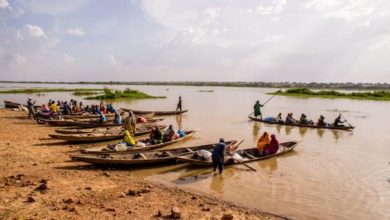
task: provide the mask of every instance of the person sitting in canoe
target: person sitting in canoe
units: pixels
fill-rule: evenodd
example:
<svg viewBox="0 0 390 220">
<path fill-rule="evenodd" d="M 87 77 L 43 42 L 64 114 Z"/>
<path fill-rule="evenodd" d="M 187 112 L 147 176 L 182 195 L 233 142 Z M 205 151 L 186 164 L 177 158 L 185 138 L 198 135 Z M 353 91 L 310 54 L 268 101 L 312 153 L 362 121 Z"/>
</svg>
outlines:
<svg viewBox="0 0 390 220">
<path fill-rule="evenodd" d="M 326 126 L 325 117 L 322 115 L 321 114 L 318 120 L 317 125 L 318 126 Z"/>
<path fill-rule="evenodd" d="M 296 123 L 296 121 L 293 117 L 293 113 L 288 113 L 285 121 L 287 124 L 291 124 Z"/>
<path fill-rule="evenodd" d="M 219 142 L 214 148 L 212 152 L 212 158 L 213 168 L 214 174 L 216 171 L 218 167 L 219 173 L 220 175 L 221 173 L 222 175 L 225 156 L 227 146 L 223 138 L 220 138 Z"/>
<path fill-rule="evenodd" d="M 264 132 L 263 135 L 260 136 L 257 143 L 258 155 L 261 156 L 264 154 L 264 148 L 269 144 L 270 144 L 271 139 L 269 134 L 268 132 Z"/>
<path fill-rule="evenodd" d="M 115 113 L 115 110 L 112 104 L 108 104 L 107 107 L 107 112 L 110 113 Z"/>
<path fill-rule="evenodd" d="M 254 108 L 254 116 L 257 118 L 259 115 L 261 120 L 262 120 L 261 106 L 262 108 L 263 106 L 264 105 L 260 104 L 260 102 L 261 101 L 257 100 L 253 108 Z"/>
<path fill-rule="evenodd" d="M 275 117 L 275 121 L 278 122 L 283 122 L 282 117 L 282 113 L 280 113 Z"/>
<path fill-rule="evenodd" d="M 275 134 L 272 134 L 271 137 L 271 139 L 269 144 L 265 146 L 264 152 L 264 156 L 272 155 L 273 154 L 277 153 L 277 152 L 279 149 L 279 143 L 277 139 L 276 138 Z"/>
<path fill-rule="evenodd" d="M 178 128 L 177 134 L 179 138 L 181 138 L 185 136 L 185 132 L 180 128 L 179 130 Z"/>
<path fill-rule="evenodd" d="M 70 115 L 71 114 L 71 110 L 69 105 L 67 101 L 65 101 L 63 109 L 63 114 L 66 115 Z"/>
<path fill-rule="evenodd" d="M 133 112 L 131 111 L 130 110 L 128 117 L 126 117 L 124 125 L 124 129 L 129 131 L 129 132 L 134 134 L 136 130 L 136 117 L 135 117 Z"/>
<path fill-rule="evenodd" d="M 154 145 L 157 144 L 161 144 L 163 141 L 163 135 L 159 128 L 157 126 L 153 128 L 152 129 L 152 130 L 150 134 L 149 139 L 150 144 Z"/>
<path fill-rule="evenodd" d="M 114 123 L 119 125 L 122 124 L 122 118 L 120 114 L 117 110 L 115 110 Z"/>
<path fill-rule="evenodd" d="M 164 132 L 163 138 L 163 142 L 168 142 L 173 140 L 175 135 L 175 132 L 172 125 L 169 125 L 168 129 Z"/>
<path fill-rule="evenodd" d="M 300 118 L 299 123 L 304 125 L 309 123 L 309 120 L 308 120 L 306 115 L 303 113 L 302 113 Z"/>
<path fill-rule="evenodd" d="M 341 115 L 340 113 L 336 119 L 335 118 L 334 125 L 336 127 L 343 127 L 344 125 L 342 124 L 346 122 L 346 120 L 342 121 L 341 119 Z"/>
<path fill-rule="evenodd" d="M 124 136 L 123 141 L 122 143 L 126 144 L 127 147 L 132 147 L 136 145 L 136 142 L 134 138 L 130 133 L 130 132 L 126 130 L 124 132 Z"/>
<path fill-rule="evenodd" d="M 99 123 L 103 124 L 104 123 L 107 121 L 106 117 L 102 111 L 100 114 L 99 121 Z"/>
</svg>

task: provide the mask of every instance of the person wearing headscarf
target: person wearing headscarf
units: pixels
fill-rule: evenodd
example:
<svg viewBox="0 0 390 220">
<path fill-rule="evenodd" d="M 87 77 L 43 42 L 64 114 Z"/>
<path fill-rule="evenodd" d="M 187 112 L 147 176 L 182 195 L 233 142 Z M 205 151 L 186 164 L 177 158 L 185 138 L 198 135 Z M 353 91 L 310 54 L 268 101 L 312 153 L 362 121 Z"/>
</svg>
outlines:
<svg viewBox="0 0 390 220">
<path fill-rule="evenodd" d="M 257 143 L 257 148 L 260 156 L 262 156 L 264 152 L 264 148 L 269 144 L 270 144 L 271 140 L 270 136 L 268 132 L 264 132 L 263 135 L 260 136 Z"/>
<path fill-rule="evenodd" d="M 122 118 L 120 114 L 117 110 L 115 110 L 114 123 L 117 124 L 122 124 Z"/>
<path fill-rule="evenodd" d="M 164 132 L 163 138 L 163 142 L 168 142 L 173 140 L 175 135 L 175 132 L 172 125 L 169 125 L 168 129 Z"/>
<path fill-rule="evenodd" d="M 124 143 L 128 146 L 135 146 L 136 144 L 136 142 L 132 135 L 131 135 L 129 131 L 125 130 L 124 133 L 123 143 Z"/>
<path fill-rule="evenodd" d="M 265 147 L 264 152 L 265 150 L 265 155 L 270 155 L 274 154 L 278 151 L 279 147 L 279 143 L 274 134 L 271 135 L 271 140 L 269 144 Z"/>
<path fill-rule="evenodd" d="M 152 130 L 149 137 L 150 142 L 152 145 L 157 144 L 161 144 L 163 141 L 163 135 L 159 128 L 156 125 Z"/>
</svg>

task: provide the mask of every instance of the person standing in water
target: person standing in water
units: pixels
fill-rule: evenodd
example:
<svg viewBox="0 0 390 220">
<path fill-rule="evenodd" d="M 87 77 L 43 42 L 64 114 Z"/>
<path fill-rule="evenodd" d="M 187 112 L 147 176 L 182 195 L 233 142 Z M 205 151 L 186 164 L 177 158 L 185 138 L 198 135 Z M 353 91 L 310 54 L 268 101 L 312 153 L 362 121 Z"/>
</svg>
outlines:
<svg viewBox="0 0 390 220">
<path fill-rule="evenodd" d="M 182 111 L 182 99 L 180 95 L 179 98 L 177 106 L 176 111 Z"/>
<path fill-rule="evenodd" d="M 215 146 L 212 152 L 212 160 L 213 166 L 213 170 L 215 173 L 218 167 L 219 173 L 220 174 L 222 174 L 223 170 L 224 160 L 225 154 L 227 147 L 223 138 L 220 138 L 220 139 L 219 143 Z"/>
<path fill-rule="evenodd" d="M 257 119 L 258 116 L 260 116 L 261 121 L 262 119 L 261 107 L 265 106 L 259 103 L 261 102 L 258 100 L 257 100 L 254 106 L 254 115 Z"/>
</svg>

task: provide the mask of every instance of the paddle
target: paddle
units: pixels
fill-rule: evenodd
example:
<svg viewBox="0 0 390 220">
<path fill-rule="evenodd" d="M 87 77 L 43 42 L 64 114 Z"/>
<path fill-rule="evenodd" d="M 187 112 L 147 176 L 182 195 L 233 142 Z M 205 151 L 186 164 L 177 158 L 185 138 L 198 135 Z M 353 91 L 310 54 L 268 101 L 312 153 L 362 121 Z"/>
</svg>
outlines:
<svg viewBox="0 0 390 220">
<path fill-rule="evenodd" d="M 257 171 L 256 169 L 252 167 L 247 164 L 243 163 L 240 163 L 242 162 L 235 159 L 232 157 L 233 160 L 238 164 L 243 165 L 252 170 L 253 171 Z M 235 150 L 238 149 L 239 145 L 241 145 L 244 141 L 246 139 L 242 139 L 235 147 Z"/>
<path fill-rule="evenodd" d="M 276 92 L 281 91 L 282 87 L 280 89 L 274 93 L 274 95 L 273 95 L 267 100 L 262 104 L 264 108 L 265 104 L 267 104 L 276 94 Z M 248 115 L 248 117 L 254 113 L 254 111 Z"/>
<path fill-rule="evenodd" d="M 340 114 L 341 116 L 345 121 L 346 122 L 347 122 L 350 127 L 354 127 L 344 118 L 344 116 Z"/>
</svg>

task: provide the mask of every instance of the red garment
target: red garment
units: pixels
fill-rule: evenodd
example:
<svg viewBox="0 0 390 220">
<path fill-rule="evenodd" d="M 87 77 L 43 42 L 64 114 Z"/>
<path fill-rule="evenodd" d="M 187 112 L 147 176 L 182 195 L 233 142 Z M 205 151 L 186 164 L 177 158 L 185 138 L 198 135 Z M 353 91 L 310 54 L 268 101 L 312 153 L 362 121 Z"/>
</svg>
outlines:
<svg viewBox="0 0 390 220">
<path fill-rule="evenodd" d="M 275 135 L 273 133 L 271 136 L 271 142 L 266 146 L 265 151 L 266 155 L 270 155 L 274 154 L 278 151 L 279 147 L 279 143 L 276 139 Z"/>
</svg>

